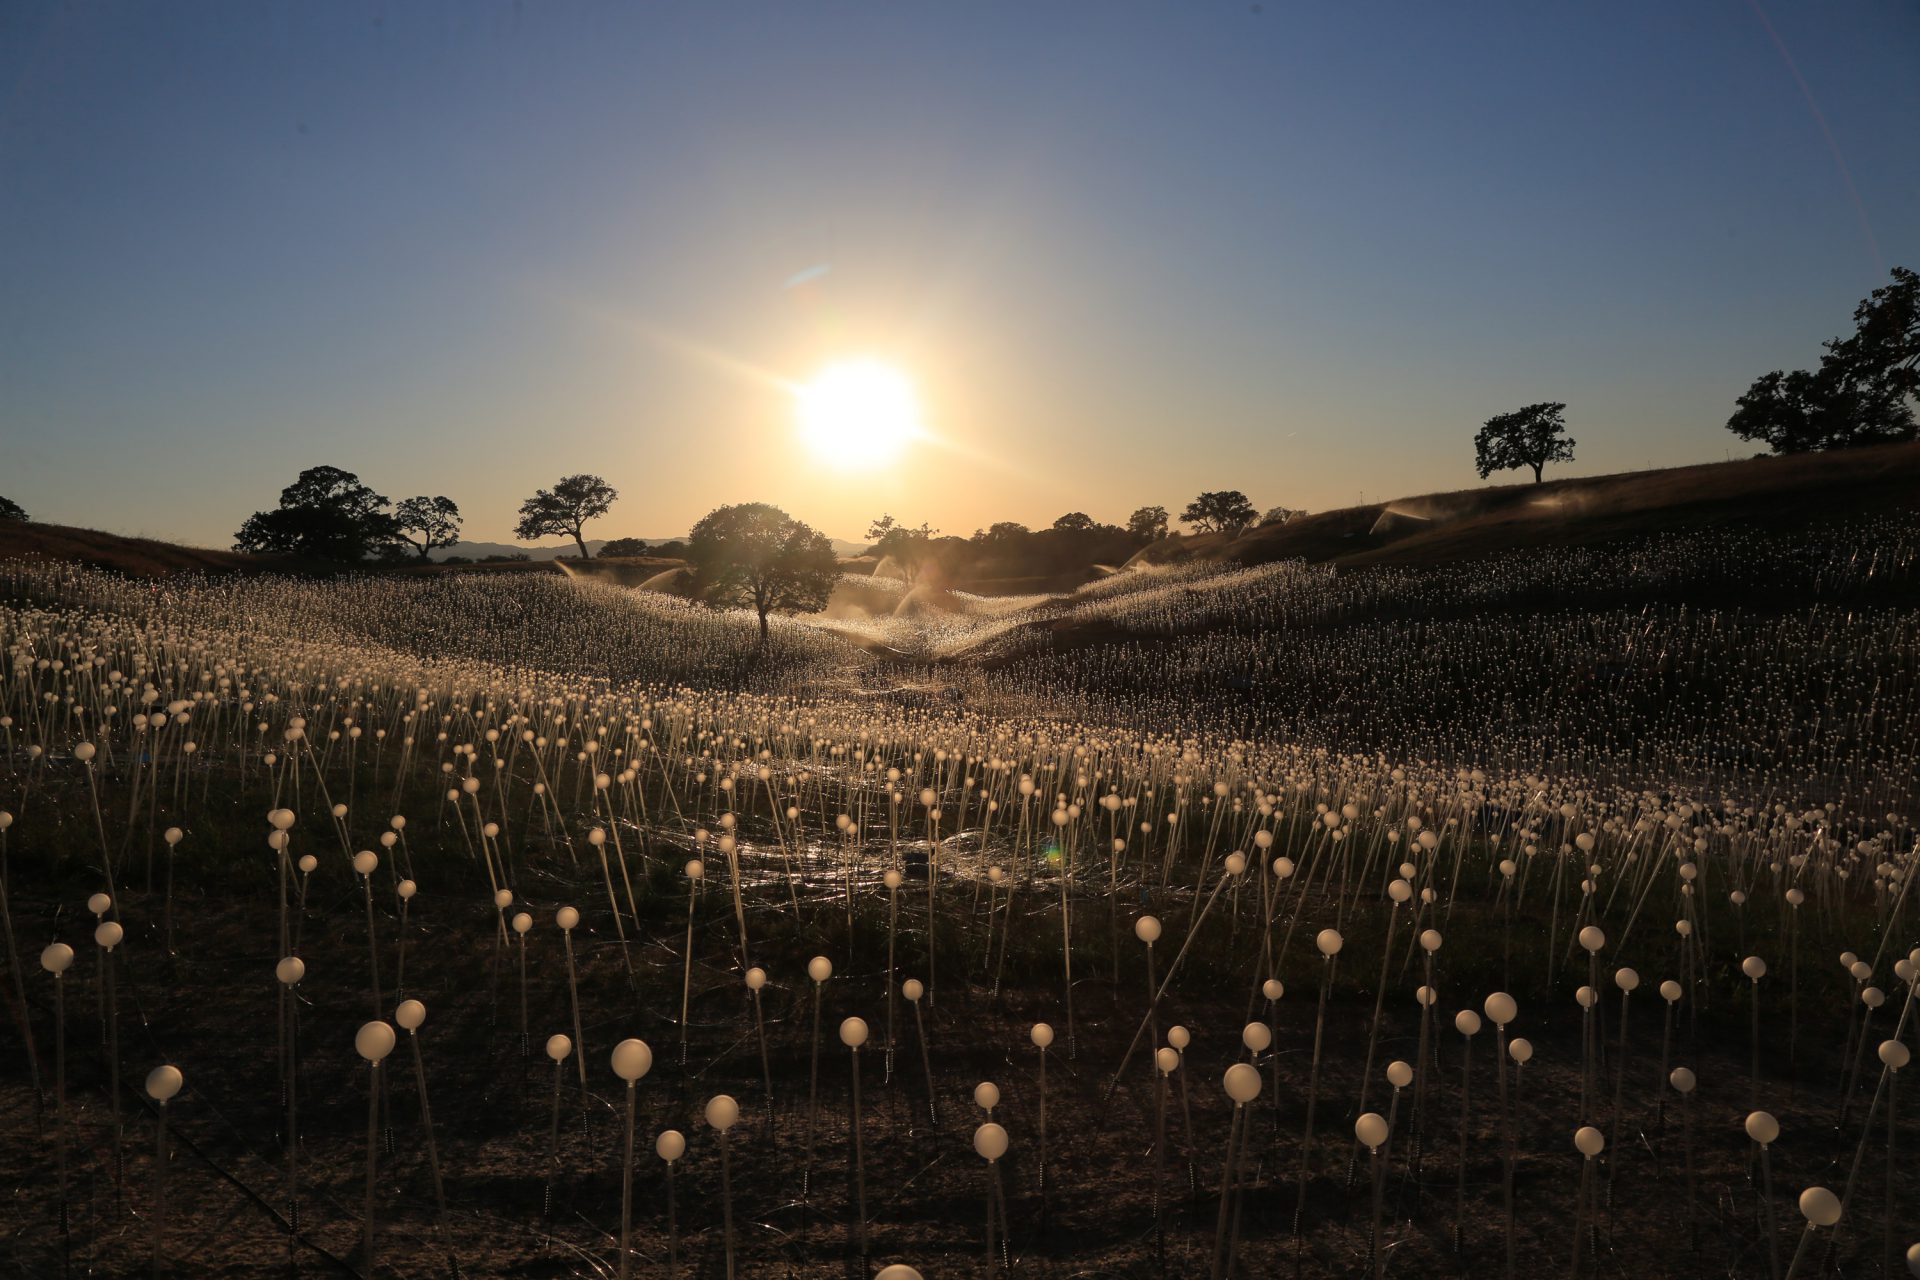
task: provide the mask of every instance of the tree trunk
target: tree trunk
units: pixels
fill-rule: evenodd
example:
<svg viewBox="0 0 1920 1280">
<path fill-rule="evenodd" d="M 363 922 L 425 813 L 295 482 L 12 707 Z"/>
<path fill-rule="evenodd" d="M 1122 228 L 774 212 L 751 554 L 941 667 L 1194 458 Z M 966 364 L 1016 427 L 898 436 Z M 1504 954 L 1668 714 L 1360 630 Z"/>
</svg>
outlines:
<svg viewBox="0 0 1920 1280">
<path fill-rule="evenodd" d="M 1534 472 L 1536 485 L 1543 482 L 1542 472 L 1544 464 L 1539 463 L 1532 464 Z"/>
<path fill-rule="evenodd" d="M 760 635 L 762 643 L 766 642 L 770 635 L 770 631 L 768 619 L 768 611 L 764 606 L 757 610 L 759 622 Z"/>
<path fill-rule="evenodd" d="M 591 558 L 582 538 L 582 532 L 580 528 L 576 527 L 572 532 L 580 552 L 580 556 L 583 561 L 588 560 Z"/>
</svg>

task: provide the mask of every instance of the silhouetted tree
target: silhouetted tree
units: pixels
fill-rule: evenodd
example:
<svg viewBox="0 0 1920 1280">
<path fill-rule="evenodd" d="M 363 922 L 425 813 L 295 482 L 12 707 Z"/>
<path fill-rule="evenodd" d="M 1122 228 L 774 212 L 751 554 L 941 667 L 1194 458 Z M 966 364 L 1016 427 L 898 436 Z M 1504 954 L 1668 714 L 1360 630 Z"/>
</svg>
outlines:
<svg viewBox="0 0 1920 1280">
<path fill-rule="evenodd" d="M 1164 506 L 1154 505 L 1137 508 L 1130 516 L 1126 528 L 1131 535 L 1144 541 L 1155 541 L 1167 537 L 1169 524 L 1169 514 Z"/>
<path fill-rule="evenodd" d="M 650 555 L 650 547 L 644 540 L 631 537 L 623 537 L 604 542 L 600 554 L 602 558 L 613 557 L 638 557 Z"/>
<path fill-rule="evenodd" d="M 1476 466 L 1479 476 L 1484 479 L 1497 471 L 1531 467 L 1537 484 L 1541 482 L 1543 467 L 1549 462 L 1573 460 L 1575 441 L 1565 436 L 1564 403 L 1542 402 L 1488 419 L 1475 438 Z"/>
<path fill-rule="evenodd" d="M 604 515 L 619 495 L 615 489 L 597 475 L 577 474 L 564 477 L 551 490 L 541 489 L 522 504 L 514 536 L 529 541 L 545 536 L 569 535 L 573 537 L 583 560 L 591 558 L 584 541 L 583 530 L 586 522 Z"/>
<path fill-rule="evenodd" d="M 976 533 L 974 541 L 1001 543 L 1027 537 L 1030 533 L 1028 527 L 1018 522 L 1003 521 L 994 523 L 982 533 Z"/>
<path fill-rule="evenodd" d="M 17 503 L 0 495 L 0 519 L 5 519 L 21 521 L 28 521 L 30 518 L 27 512 Z"/>
<path fill-rule="evenodd" d="M 1283 506 L 1275 506 L 1262 515 L 1257 523 L 1261 526 L 1286 523 L 1305 512 Z"/>
<path fill-rule="evenodd" d="M 720 507 L 701 519 L 690 532 L 687 555 L 694 568 L 693 594 L 711 604 L 752 607 L 758 616 L 763 641 L 769 634 L 768 617 L 774 610 L 813 612 L 824 607 L 841 570 L 830 539 L 771 504 L 747 503 Z"/>
<path fill-rule="evenodd" d="M 421 560 L 428 560 L 432 550 L 450 546 L 459 541 L 462 518 L 456 503 L 444 496 L 430 497 L 422 495 L 405 499 L 395 506 L 394 517 L 398 540 L 414 548 Z"/>
<path fill-rule="evenodd" d="M 1183 510 L 1181 520 L 1204 533 L 1215 532 L 1237 535 L 1256 520 L 1258 512 L 1244 494 L 1236 490 L 1203 492 Z"/>
<path fill-rule="evenodd" d="M 253 514 L 235 535 L 235 551 L 289 555 L 343 562 L 358 562 L 373 552 L 392 545 L 399 533 L 394 516 L 387 511 L 388 500 L 361 482 L 355 474 L 330 466 L 304 469 L 293 483 L 281 490 L 278 508 Z"/>
<path fill-rule="evenodd" d="M 910 585 L 916 581 L 923 566 L 931 560 L 932 544 L 938 532 L 925 523 L 916 528 L 898 523 L 889 513 L 874 521 L 867 531 L 867 537 L 873 541 L 871 552 L 892 560 L 900 567 L 904 580 Z"/>
<path fill-rule="evenodd" d="M 1738 401 L 1727 427 L 1743 439 L 1764 441 L 1778 454 L 1911 440 L 1919 433 L 1910 401 L 1920 394 L 1920 276 L 1905 267 L 1893 269 L 1894 283 L 1875 290 L 1855 308 L 1856 332 L 1848 338 L 1828 340 L 1818 371 L 1770 372 L 1757 379 Z"/>
<path fill-rule="evenodd" d="M 1087 532 L 1097 528 L 1096 522 L 1086 513 L 1076 511 L 1064 514 L 1055 520 L 1051 527 L 1054 531 L 1067 532 Z"/>
</svg>

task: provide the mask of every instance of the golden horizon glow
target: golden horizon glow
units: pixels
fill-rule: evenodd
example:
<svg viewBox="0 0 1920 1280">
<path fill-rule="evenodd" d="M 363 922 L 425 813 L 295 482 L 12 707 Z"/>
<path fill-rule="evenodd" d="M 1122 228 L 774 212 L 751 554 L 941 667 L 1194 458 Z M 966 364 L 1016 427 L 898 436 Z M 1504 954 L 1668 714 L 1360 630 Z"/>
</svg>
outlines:
<svg viewBox="0 0 1920 1280">
<path fill-rule="evenodd" d="M 810 382 L 796 389 L 796 418 L 803 440 L 818 459 L 837 468 L 877 468 L 896 460 L 909 444 L 923 434 L 918 400 L 911 382 L 901 370 L 873 358 L 838 361 L 821 370 Z"/>
</svg>

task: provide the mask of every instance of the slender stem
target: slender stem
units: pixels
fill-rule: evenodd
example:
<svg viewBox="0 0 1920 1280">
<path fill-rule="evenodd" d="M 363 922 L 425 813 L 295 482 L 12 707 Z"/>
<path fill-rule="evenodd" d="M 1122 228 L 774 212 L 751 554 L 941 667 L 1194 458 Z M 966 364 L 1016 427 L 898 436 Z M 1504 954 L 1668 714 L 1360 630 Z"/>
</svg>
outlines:
<svg viewBox="0 0 1920 1280">
<path fill-rule="evenodd" d="M 369 1063 L 369 1097 L 365 1197 L 363 1219 L 364 1276 L 371 1280 L 375 1277 L 375 1197 L 377 1176 L 379 1108 L 381 1075 L 379 1061 Z"/>
</svg>

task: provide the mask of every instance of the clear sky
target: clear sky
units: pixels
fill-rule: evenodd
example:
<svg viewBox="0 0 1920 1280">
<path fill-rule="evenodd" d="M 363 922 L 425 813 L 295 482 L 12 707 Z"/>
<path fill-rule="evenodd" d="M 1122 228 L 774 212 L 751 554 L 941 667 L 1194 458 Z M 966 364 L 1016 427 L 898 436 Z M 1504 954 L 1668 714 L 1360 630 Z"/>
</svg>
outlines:
<svg viewBox="0 0 1920 1280">
<path fill-rule="evenodd" d="M 1040 525 L 1073 508 L 1110 521 L 1214 487 L 1311 510 L 1474 483 L 1471 437 L 1484 418 L 1538 399 L 1566 400 L 1582 473 L 1750 453 L 1722 424 L 1757 373 L 1809 364 L 1891 265 L 1920 263 L 1920 5 L 1842 0 L 1459 4 L 704 0 L 700 2 L 0 4 L 0 488 L 39 518 L 220 545 L 303 466 L 337 464 L 391 496 L 445 492 L 465 510 L 469 537 L 508 541 L 518 500 L 567 471 L 600 471 L 624 493 L 599 535 L 677 535 L 717 503 L 766 499 L 846 539 L 883 510 L 960 534 L 1002 518 Z M 793 385 L 850 356 L 883 360 L 911 378 L 928 430 L 889 466 L 853 471 L 824 462 L 796 432 Z"/>
</svg>

